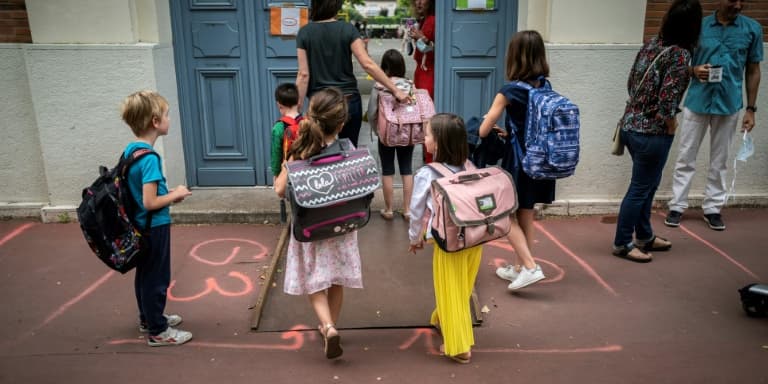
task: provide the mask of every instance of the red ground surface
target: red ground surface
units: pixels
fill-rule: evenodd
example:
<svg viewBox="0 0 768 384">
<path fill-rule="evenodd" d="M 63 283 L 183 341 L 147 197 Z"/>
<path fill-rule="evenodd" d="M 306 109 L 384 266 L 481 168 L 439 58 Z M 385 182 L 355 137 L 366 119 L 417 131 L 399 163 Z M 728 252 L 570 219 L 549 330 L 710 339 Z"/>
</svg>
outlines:
<svg viewBox="0 0 768 384">
<path fill-rule="evenodd" d="M 471 365 L 460 366 L 434 354 L 441 339 L 428 328 L 341 330 L 346 354 L 336 362 L 324 359 L 316 332 L 251 332 L 252 305 L 267 283 L 263 278 L 270 264 L 282 227 L 254 225 L 173 226 L 172 261 L 173 280 L 167 311 L 184 315 L 183 329 L 194 332 L 194 340 L 181 347 L 150 348 L 137 330 L 132 271 L 125 275 L 109 272 L 89 251 L 76 224 L 44 224 L 22 221 L 0 221 L 0 358 L 0 383 L 135 383 L 153 380 L 172 383 L 467 383 L 651 383 L 768 383 L 768 319 L 747 318 L 741 308 L 736 289 L 753 282 L 768 282 L 768 237 L 763 230 L 768 223 L 768 209 L 733 209 L 723 212 L 728 229 L 720 233 L 708 229 L 697 211 L 687 211 L 681 229 L 663 227 L 661 213 L 654 216 L 655 230 L 675 244 L 670 252 L 656 254 L 651 264 L 635 264 L 609 255 L 615 225 L 599 216 L 538 220 L 534 253 L 549 278 L 512 295 L 506 291 L 504 282 L 493 275 L 494 268 L 509 261 L 512 253 L 503 241 L 486 246 L 477 283 L 479 303 L 487 308 L 482 326 L 475 328 L 476 345 Z M 407 264 L 410 256 L 404 253 L 406 238 L 391 239 L 391 247 L 359 245 L 365 259 Z M 363 231 L 382 231 L 384 225 L 401 225 L 405 223 L 374 220 Z M 410 299 L 394 292 L 407 292 L 407 286 L 384 296 L 395 302 Z M 353 317 L 357 308 L 347 305 L 342 316 Z M 306 301 L 297 301 L 297 311 L 305 311 Z M 365 282 L 382 277 L 366 275 Z"/>
</svg>

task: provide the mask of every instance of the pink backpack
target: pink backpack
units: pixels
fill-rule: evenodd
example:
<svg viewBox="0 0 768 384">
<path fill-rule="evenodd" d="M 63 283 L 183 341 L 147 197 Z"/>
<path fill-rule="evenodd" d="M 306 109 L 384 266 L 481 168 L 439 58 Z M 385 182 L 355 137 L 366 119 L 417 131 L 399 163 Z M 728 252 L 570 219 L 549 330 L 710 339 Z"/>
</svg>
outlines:
<svg viewBox="0 0 768 384">
<path fill-rule="evenodd" d="M 385 146 L 406 146 L 423 143 L 425 134 L 425 124 L 435 113 L 434 104 L 427 90 L 415 88 L 413 96 L 417 102 L 411 104 L 399 103 L 392 94 L 387 91 L 380 91 L 378 95 L 379 99 L 378 104 L 377 129 L 380 140 Z"/>
<path fill-rule="evenodd" d="M 455 173 L 441 163 L 431 163 L 427 165 L 444 177 L 432 181 L 431 190 L 434 213 L 432 221 L 431 232 L 436 244 L 446 252 L 455 252 L 475 246 L 503 237 L 510 231 L 512 216 L 518 206 L 515 187 L 512 176 L 500 167 L 494 166 L 478 169 L 467 160 L 465 170 Z"/>
</svg>

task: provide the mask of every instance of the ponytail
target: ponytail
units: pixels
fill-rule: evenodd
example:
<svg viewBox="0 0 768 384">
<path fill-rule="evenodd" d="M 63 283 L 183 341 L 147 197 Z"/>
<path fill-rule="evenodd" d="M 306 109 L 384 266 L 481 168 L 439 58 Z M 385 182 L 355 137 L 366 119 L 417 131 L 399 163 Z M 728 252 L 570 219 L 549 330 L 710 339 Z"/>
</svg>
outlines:
<svg viewBox="0 0 768 384">
<path fill-rule="evenodd" d="M 308 158 L 320 152 L 324 144 L 324 138 L 323 133 L 318 123 L 310 117 L 300 120 L 299 127 L 298 138 L 294 142 L 288 152 L 288 158 L 292 157 L 295 160 Z"/>
<path fill-rule="evenodd" d="M 334 137 L 347 119 L 348 115 L 347 103 L 342 92 L 338 88 L 330 87 L 316 92 L 311 98 L 307 116 L 299 124 L 298 137 L 289 150 L 288 157 L 293 157 L 294 160 L 301 159 L 306 159 L 319 153 L 326 144 L 326 138 Z"/>
</svg>

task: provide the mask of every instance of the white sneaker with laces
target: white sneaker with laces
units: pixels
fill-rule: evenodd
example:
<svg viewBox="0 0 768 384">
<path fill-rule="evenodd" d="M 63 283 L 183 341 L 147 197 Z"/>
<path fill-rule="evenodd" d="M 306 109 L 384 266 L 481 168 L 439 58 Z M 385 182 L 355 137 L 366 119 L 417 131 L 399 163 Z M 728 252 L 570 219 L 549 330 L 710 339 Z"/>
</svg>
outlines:
<svg viewBox="0 0 768 384">
<path fill-rule="evenodd" d="M 496 273 L 497 276 L 505 280 L 512 281 L 516 279 L 520 272 L 516 268 L 516 266 L 512 265 L 508 265 L 504 267 L 497 268 Z"/>
<path fill-rule="evenodd" d="M 181 316 L 176 314 L 165 314 L 163 315 L 167 320 L 168 327 L 169 326 L 174 327 L 180 324 L 183 320 Z M 146 323 L 140 323 L 139 326 L 139 332 L 143 333 L 147 333 L 149 330 Z"/>
<path fill-rule="evenodd" d="M 149 346 L 161 346 L 180 345 L 185 343 L 192 339 L 192 333 L 174 328 L 169 326 L 165 331 L 155 336 L 149 335 L 147 341 Z"/>
<path fill-rule="evenodd" d="M 508 290 L 515 290 L 520 289 L 539 281 L 545 278 L 540 266 L 537 264 L 535 268 L 530 270 L 524 267 L 522 267 L 518 275 L 514 281 L 508 285 Z"/>
</svg>

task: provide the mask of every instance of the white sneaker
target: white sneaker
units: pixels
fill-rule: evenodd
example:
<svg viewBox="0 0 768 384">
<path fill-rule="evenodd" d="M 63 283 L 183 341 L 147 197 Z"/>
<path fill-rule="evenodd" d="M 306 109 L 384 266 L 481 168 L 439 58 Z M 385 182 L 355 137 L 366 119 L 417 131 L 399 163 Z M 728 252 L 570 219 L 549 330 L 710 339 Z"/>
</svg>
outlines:
<svg viewBox="0 0 768 384">
<path fill-rule="evenodd" d="M 157 335 L 153 336 L 152 335 L 148 336 L 147 341 L 149 346 L 159 346 L 180 345 L 185 343 L 192 339 L 192 333 L 185 331 L 173 328 L 169 326 L 165 331 Z"/>
<path fill-rule="evenodd" d="M 180 324 L 183 320 L 181 316 L 176 314 L 165 314 L 163 315 L 167 320 L 168 327 L 169 326 L 174 327 Z M 149 330 L 146 323 L 140 323 L 139 326 L 139 332 L 143 333 L 147 333 Z"/>
<path fill-rule="evenodd" d="M 508 290 L 515 290 L 520 289 L 527 286 L 546 278 L 542 271 L 538 263 L 535 268 L 531 270 L 524 267 L 522 267 L 517 277 L 512 283 L 508 285 Z"/>
<path fill-rule="evenodd" d="M 516 279 L 520 272 L 516 268 L 516 266 L 512 265 L 508 265 L 504 267 L 497 268 L 496 273 L 497 276 L 505 280 L 512 281 Z"/>
</svg>

